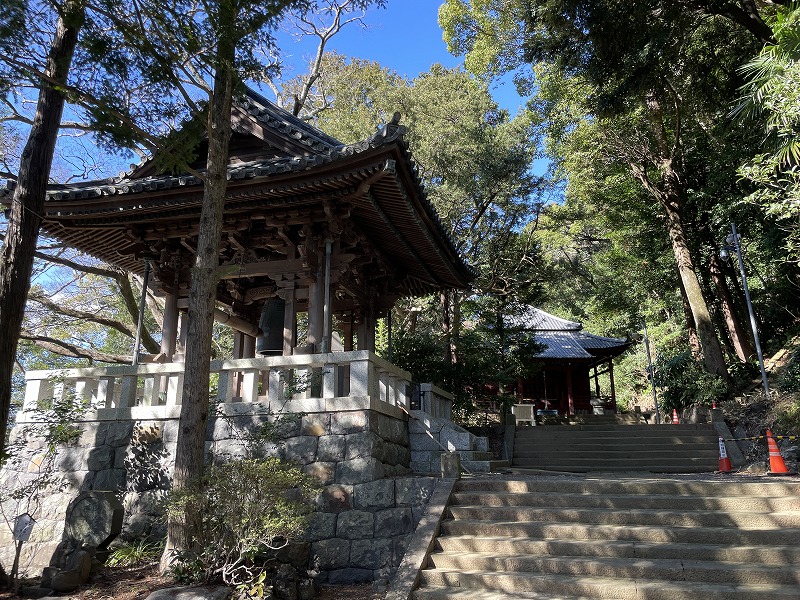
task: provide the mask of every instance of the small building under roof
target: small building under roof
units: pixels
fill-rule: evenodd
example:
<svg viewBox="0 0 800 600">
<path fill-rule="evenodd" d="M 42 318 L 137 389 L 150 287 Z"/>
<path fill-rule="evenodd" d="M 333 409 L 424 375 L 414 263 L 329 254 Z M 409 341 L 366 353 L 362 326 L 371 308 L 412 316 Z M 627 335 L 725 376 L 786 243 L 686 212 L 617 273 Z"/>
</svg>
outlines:
<svg viewBox="0 0 800 600">
<path fill-rule="evenodd" d="M 613 371 L 613 358 L 620 355 L 632 344 L 624 338 L 603 337 L 585 332 L 581 323 L 560 318 L 537 308 L 530 307 L 519 317 L 514 319 L 516 325 L 534 333 L 536 342 L 544 346 L 535 359 L 542 366 L 532 377 L 519 380 L 517 384 L 518 401 L 534 404 L 536 410 L 554 410 L 563 415 L 590 413 L 600 409 L 616 412 L 616 401 Z M 610 394 L 603 396 L 601 392 L 599 376 L 607 373 L 610 380 Z"/>
<path fill-rule="evenodd" d="M 335 315 L 343 332 L 344 349 L 373 350 L 375 320 L 387 314 L 398 297 L 422 295 L 448 288 L 467 288 L 475 274 L 460 257 L 427 197 L 409 153 L 398 115 L 369 139 L 347 146 L 250 91 L 234 103 L 224 220 L 219 259 L 218 318 L 237 329 L 235 359 L 254 356 L 257 336 L 262 354 L 331 351 L 332 320 Z M 203 190 L 202 178 L 193 174 L 162 174 L 154 157 L 119 178 L 50 186 L 45 205 L 43 233 L 126 271 L 143 275 L 146 262 L 151 271 L 150 289 L 166 299 L 161 355 L 149 359 L 170 362 L 181 355 L 180 337 L 196 250 Z M 206 162 L 207 142 L 200 142 L 192 168 L 202 174 Z M 308 313 L 306 339 L 297 340 L 297 313 Z M 1 203 L 10 203 L 13 184 L 0 194 Z"/>
</svg>

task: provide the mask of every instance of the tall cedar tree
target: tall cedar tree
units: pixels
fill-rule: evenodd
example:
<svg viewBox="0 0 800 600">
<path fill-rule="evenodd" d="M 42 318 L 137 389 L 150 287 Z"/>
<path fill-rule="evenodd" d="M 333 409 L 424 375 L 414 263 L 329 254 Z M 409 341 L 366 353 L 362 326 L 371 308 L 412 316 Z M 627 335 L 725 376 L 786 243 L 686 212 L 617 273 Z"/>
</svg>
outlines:
<svg viewBox="0 0 800 600">
<path fill-rule="evenodd" d="M 65 102 L 64 88 L 85 16 L 85 3 L 81 0 L 71 0 L 62 5 L 44 70 L 45 78 L 41 81 L 36 111 L 27 141 L 21 157 L 19 172 L 13 196 L 10 217 L 0 259 L 0 374 L 0 431 L 5 432 L 7 428 L 11 398 L 11 379 L 30 281 L 51 166 Z M 5 436 L 0 434 L 0 457 L 5 453 Z"/>
</svg>

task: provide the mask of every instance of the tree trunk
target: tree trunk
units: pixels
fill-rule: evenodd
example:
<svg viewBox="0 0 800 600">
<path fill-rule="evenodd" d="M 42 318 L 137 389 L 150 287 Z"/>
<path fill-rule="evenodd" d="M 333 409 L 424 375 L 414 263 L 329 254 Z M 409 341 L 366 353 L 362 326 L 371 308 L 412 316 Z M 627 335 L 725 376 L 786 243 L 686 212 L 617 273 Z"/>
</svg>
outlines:
<svg viewBox="0 0 800 600">
<path fill-rule="evenodd" d="M 668 201 L 663 203 L 666 210 L 668 232 L 672 245 L 681 280 L 693 318 L 702 350 L 704 364 L 708 372 L 728 379 L 728 373 L 721 346 L 717 337 L 705 299 L 699 282 L 685 237 L 683 226 L 677 207 L 677 202 Z"/>
<path fill-rule="evenodd" d="M 8 228 L 0 256 L 0 367 L 0 431 L 7 431 L 11 394 L 11 380 L 30 282 L 34 257 L 45 201 L 46 191 L 65 100 L 57 82 L 66 82 L 80 30 L 83 24 L 85 8 L 82 1 L 73 1 L 66 4 L 57 24 L 44 71 L 53 82 L 41 82 L 36 112 L 26 145 L 21 156 L 19 173 L 13 196 Z M 4 455 L 5 441 L 3 434 L 0 438 L 0 456 Z"/>
<path fill-rule="evenodd" d="M 682 304 L 686 326 L 688 334 L 689 345 L 693 358 L 699 362 L 702 358 L 702 352 L 693 317 L 689 301 L 682 281 L 679 276 L 678 280 L 680 292 L 681 292 Z"/>
<path fill-rule="evenodd" d="M 724 319 L 734 350 L 741 362 L 746 362 L 756 354 L 750 336 L 738 317 L 729 287 L 723 273 L 717 256 L 712 253 L 709 264 L 711 275 Z"/>
<path fill-rule="evenodd" d="M 700 343 L 705 367 L 708 372 L 729 379 L 724 357 L 692 259 L 681 217 L 681 197 L 682 187 L 680 174 L 675 167 L 681 164 L 680 159 L 683 151 L 680 136 L 670 142 L 658 90 L 653 90 L 645 97 L 645 104 L 657 146 L 658 159 L 657 164 L 661 177 L 661 187 L 654 186 L 647 178 L 645 173 L 640 172 L 639 178 L 650 193 L 657 198 L 665 212 L 668 232 L 683 288 L 692 316 Z M 680 127 L 671 128 L 679 135 Z"/>
<path fill-rule="evenodd" d="M 235 50 L 233 35 L 234 10 L 230 2 L 221 2 L 219 10 L 219 36 L 212 96 L 207 119 L 208 149 L 207 167 L 195 265 L 192 270 L 188 312 L 189 319 L 186 349 L 184 384 L 172 485 L 175 490 L 184 489 L 203 474 L 205 435 L 209 406 L 209 380 L 213 319 L 218 279 L 219 249 L 227 184 L 227 171 L 230 132 Z M 176 551 L 196 550 L 201 515 L 187 506 L 183 515 L 170 516 L 168 523 L 168 537 L 161 563 L 162 571 L 168 567 Z"/>
</svg>

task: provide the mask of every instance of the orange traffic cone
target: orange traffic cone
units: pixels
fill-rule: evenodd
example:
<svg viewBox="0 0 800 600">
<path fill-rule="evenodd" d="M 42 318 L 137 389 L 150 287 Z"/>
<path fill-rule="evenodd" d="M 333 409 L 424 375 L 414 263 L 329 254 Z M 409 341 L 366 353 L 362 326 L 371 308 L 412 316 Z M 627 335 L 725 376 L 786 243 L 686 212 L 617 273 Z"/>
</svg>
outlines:
<svg viewBox="0 0 800 600">
<path fill-rule="evenodd" d="M 766 435 L 769 452 L 770 470 L 767 474 L 772 475 L 784 475 L 795 474 L 790 472 L 786 466 L 776 442 L 773 437 L 772 430 L 766 430 Z"/>
<path fill-rule="evenodd" d="M 676 409 L 673 409 L 672 423 L 675 424 L 679 424 L 679 418 Z"/>
<path fill-rule="evenodd" d="M 719 473 L 730 473 L 732 470 L 732 466 L 731 461 L 727 455 L 724 439 L 720 435 L 719 440 L 719 447 L 720 451 L 719 464 Z"/>
</svg>

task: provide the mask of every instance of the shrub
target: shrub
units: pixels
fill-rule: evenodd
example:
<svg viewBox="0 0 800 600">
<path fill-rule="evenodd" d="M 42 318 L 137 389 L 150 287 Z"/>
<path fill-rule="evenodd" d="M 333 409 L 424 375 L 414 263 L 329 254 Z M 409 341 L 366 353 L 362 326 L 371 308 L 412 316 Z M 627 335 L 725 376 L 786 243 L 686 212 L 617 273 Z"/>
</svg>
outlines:
<svg viewBox="0 0 800 600">
<path fill-rule="evenodd" d="M 163 551 L 164 546 L 163 542 L 148 542 L 145 540 L 138 540 L 126 543 L 118 546 L 112 551 L 105 565 L 116 567 L 129 567 L 142 565 L 158 561 Z"/>
<path fill-rule="evenodd" d="M 800 352 L 795 352 L 795 353 L 786 365 L 782 374 L 777 381 L 777 385 L 778 389 L 784 392 L 796 392 L 800 391 Z"/>
<path fill-rule="evenodd" d="M 186 513 L 188 507 L 198 518 L 200 526 L 197 538 L 193 540 L 194 551 L 177 554 L 173 563 L 173 575 L 184 581 L 207 581 L 222 579 L 226 584 L 243 587 L 254 586 L 263 572 L 263 567 L 254 563 L 255 556 L 267 549 L 279 549 L 303 532 L 317 486 L 300 468 L 275 458 L 262 460 L 250 459 L 209 466 L 201 479 L 183 490 L 170 492 L 166 510 L 179 516 Z"/>
<path fill-rule="evenodd" d="M 680 411 L 692 404 L 700 404 L 710 406 L 712 402 L 726 396 L 729 390 L 725 381 L 721 377 L 708 373 L 692 356 L 688 351 L 669 357 L 658 357 L 655 366 L 655 377 L 656 385 L 661 388 L 660 409 L 670 412 L 674 409 Z"/>
</svg>

